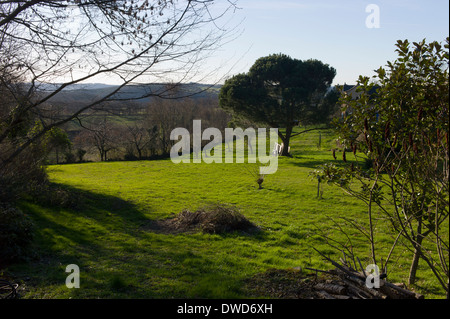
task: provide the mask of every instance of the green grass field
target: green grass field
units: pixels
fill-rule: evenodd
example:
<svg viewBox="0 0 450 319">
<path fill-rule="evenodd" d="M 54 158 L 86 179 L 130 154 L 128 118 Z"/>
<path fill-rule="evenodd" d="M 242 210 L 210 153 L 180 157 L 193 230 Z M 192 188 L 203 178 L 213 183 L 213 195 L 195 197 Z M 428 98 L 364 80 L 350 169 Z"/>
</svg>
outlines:
<svg viewBox="0 0 450 319">
<path fill-rule="evenodd" d="M 13 265 L 6 269 L 4 274 L 21 282 L 24 289 L 21 293 L 24 298 L 233 298 L 266 297 L 251 295 L 244 283 L 248 278 L 273 268 L 286 269 L 295 267 L 334 268 L 315 252 L 314 248 L 338 260 L 340 253 L 328 245 L 323 234 L 344 242 L 348 239 L 337 228 L 334 222 L 343 216 L 365 221 L 365 209 L 360 202 L 344 194 L 340 188 L 324 185 L 322 199 L 317 198 L 317 181 L 310 178 L 309 173 L 320 164 L 333 160 L 330 149 L 336 146 L 331 132 L 322 130 L 320 148 L 318 131 L 294 137 L 291 147 L 293 158 L 280 158 L 277 173 L 267 176 L 260 191 L 251 172 L 255 170 L 256 164 L 174 164 L 170 160 L 92 163 L 48 166 L 48 172 L 52 182 L 72 190 L 79 198 L 78 206 L 70 209 L 44 206 L 30 201 L 21 202 L 21 209 L 31 216 L 37 226 L 35 249 L 37 257 L 26 263 Z M 186 208 L 193 210 L 210 203 L 226 203 L 236 205 L 249 220 L 261 227 L 262 231 L 255 234 L 236 233 L 216 234 L 193 233 L 167 234 L 153 232 L 146 227 L 150 221 L 170 217 Z M 421 265 L 418 274 L 418 283 L 413 288 L 428 298 L 440 298 L 444 296 L 431 272 Z M 390 266 L 389 280 L 393 282 L 406 282 L 411 254 L 400 246 L 396 251 L 396 258 Z M 355 252 L 365 266 L 369 262 L 369 245 L 354 229 L 348 228 Z M 64 271 L 69 263 L 80 266 L 80 289 L 68 289 L 64 283 L 68 274 Z M 383 233 L 383 223 L 377 224 L 377 244 L 386 254 L 394 239 Z"/>
</svg>

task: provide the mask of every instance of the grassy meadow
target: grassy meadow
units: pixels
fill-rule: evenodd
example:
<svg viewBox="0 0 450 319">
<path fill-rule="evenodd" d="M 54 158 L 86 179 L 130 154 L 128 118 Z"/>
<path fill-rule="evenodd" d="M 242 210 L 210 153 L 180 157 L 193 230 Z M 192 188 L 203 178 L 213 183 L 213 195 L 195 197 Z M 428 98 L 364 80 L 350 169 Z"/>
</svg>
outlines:
<svg viewBox="0 0 450 319">
<path fill-rule="evenodd" d="M 258 189 L 253 173 L 259 164 L 208 164 L 204 163 L 174 164 L 170 160 L 89 163 L 51 166 L 47 168 L 52 182 L 71 191 L 76 197 L 76 205 L 70 209 L 27 201 L 21 202 L 21 209 L 29 215 L 36 224 L 35 257 L 26 263 L 13 265 L 4 271 L 9 278 L 17 278 L 24 288 L 20 293 L 26 298 L 263 298 L 270 295 L 256 295 L 246 288 L 246 282 L 254 276 L 272 269 L 290 269 L 301 266 L 303 272 L 310 272 L 306 267 L 329 269 L 334 268 L 316 252 L 314 248 L 337 260 L 342 254 L 327 243 L 325 235 L 346 243 L 349 239 L 355 252 L 364 266 L 369 264 L 370 246 L 354 228 L 346 227 L 347 236 L 340 232 L 337 224 L 343 216 L 366 222 L 365 206 L 336 187 L 324 185 L 322 198 L 317 198 L 317 182 L 308 174 L 319 165 L 334 160 L 330 150 L 336 145 L 331 131 L 324 131 L 319 132 L 314 131 L 294 137 L 291 146 L 292 158 L 279 157 L 278 170 L 275 174 L 266 176 L 262 189 Z M 152 231 L 148 226 L 151 221 L 172 217 L 184 209 L 194 210 L 210 203 L 225 203 L 237 206 L 242 214 L 261 228 L 261 232 L 248 234 L 240 232 L 222 234 L 190 233 L 169 234 Z M 395 258 L 390 265 L 388 279 L 392 282 L 406 282 L 412 254 L 401 246 L 397 246 Z M 433 276 L 423 263 L 419 268 L 417 286 L 411 287 L 429 298 L 442 298 L 443 294 Z M 80 267 L 80 289 L 68 289 L 64 283 L 68 274 L 65 270 L 70 263 Z M 394 239 L 384 233 L 383 223 L 380 219 L 376 225 L 378 246 L 387 254 Z"/>
</svg>

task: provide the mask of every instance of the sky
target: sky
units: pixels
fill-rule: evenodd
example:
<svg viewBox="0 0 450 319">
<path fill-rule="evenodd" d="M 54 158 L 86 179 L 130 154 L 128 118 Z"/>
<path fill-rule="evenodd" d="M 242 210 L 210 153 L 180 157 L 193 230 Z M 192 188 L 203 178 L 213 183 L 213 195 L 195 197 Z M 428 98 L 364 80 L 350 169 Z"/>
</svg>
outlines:
<svg viewBox="0 0 450 319">
<path fill-rule="evenodd" d="M 347 0 L 295 0 L 287 1 L 265 0 L 237 0 L 237 9 L 230 22 L 237 24 L 242 33 L 231 42 L 224 45 L 215 54 L 209 63 L 226 65 L 223 70 L 230 76 L 248 71 L 251 66 L 258 58 L 276 53 L 283 53 L 300 60 L 317 59 L 335 68 L 337 72 L 333 85 L 354 84 L 360 75 L 373 76 L 374 70 L 397 58 L 395 45 L 398 40 L 420 41 L 424 39 L 428 42 L 433 41 L 444 42 L 449 33 L 449 2 L 445 0 L 373 0 L 369 1 Z M 379 27 L 367 28 L 366 19 L 375 24 L 376 11 L 365 9 L 370 5 L 375 5 L 379 10 Z M 220 8 L 220 2 L 225 0 L 216 1 Z"/>
</svg>

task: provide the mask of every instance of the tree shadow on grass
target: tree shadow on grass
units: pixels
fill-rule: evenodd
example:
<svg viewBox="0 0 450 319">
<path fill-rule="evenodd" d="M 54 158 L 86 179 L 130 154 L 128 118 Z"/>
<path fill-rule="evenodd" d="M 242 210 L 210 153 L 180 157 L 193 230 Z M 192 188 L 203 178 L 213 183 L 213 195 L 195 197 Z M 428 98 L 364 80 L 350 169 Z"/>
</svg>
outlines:
<svg viewBox="0 0 450 319">
<path fill-rule="evenodd" d="M 107 224 L 113 228 L 122 229 L 131 228 L 138 225 L 147 219 L 144 213 L 137 208 L 134 204 L 115 196 L 109 195 L 83 190 L 66 185 L 51 184 L 51 187 L 44 193 L 45 199 L 42 195 L 35 200 L 32 199 L 20 204 L 24 210 L 29 211 L 38 224 L 39 228 L 50 228 L 55 229 L 56 234 L 63 236 L 77 243 L 93 239 L 88 232 L 83 232 L 83 230 L 94 229 L 96 225 L 101 228 Z"/>
<path fill-rule="evenodd" d="M 139 237 L 139 226 L 149 219 L 133 204 L 117 197 L 78 189 L 65 185 L 52 184 L 51 190 L 58 189 L 60 199 L 63 205 L 57 204 L 53 194 L 48 194 L 48 198 L 42 198 L 43 193 L 37 200 L 30 199 L 21 202 L 19 206 L 33 221 L 35 225 L 35 239 L 32 245 L 33 253 L 23 261 L 8 266 L 7 271 L 14 277 L 26 284 L 32 290 L 32 286 L 38 287 L 45 290 L 45 286 L 64 285 L 68 273 L 65 272 L 65 267 L 70 264 L 77 264 L 83 271 L 84 281 L 93 283 L 103 281 L 98 278 L 99 273 L 86 270 L 94 268 L 96 262 L 126 263 L 132 262 L 120 257 L 126 254 L 128 247 L 122 239 L 133 237 Z M 76 200 L 66 200 L 68 196 Z M 105 273 L 103 277 L 109 277 Z"/>
<path fill-rule="evenodd" d="M 326 163 L 332 163 L 338 166 L 351 165 L 351 163 L 357 164 L 357 162 L 356 161 L 348 160 L 345 162 L 342 160 L 338 160 L 340 159 L 335 160 L 331 157 L 330 159 L 325 159 L 321 160 L 313 157 L 301 156 L 295 156 L 295 161 L 290 162 L 290 164 L 299 167 L 307 168 L 316 169 L 325 164 Z"/>
<path fill-rule="evenodd" d="M 117 197 L 78 189 L 64 185 L 56 185 L 77 200 L 67 202 L 65 207 L 29 201 L 22 202 L 19 207 L 30 216 L 36 225 L 36 235 L 34 246 L 36 256 L 24 262 L 11 265 L 5 270 L 7 275 L 20 285 L 22 291 L 18 294 L 30 298 L 46 298 L 53 296 L 57 298 L 173 298 L 239 296 L 239 289 L 234 290 L 230 296 L 225 288 L 209 290 L 208 285 L 218 281 L 213 280 L 201 281 L 202 276 L 215 277 L 224 283 L 219 287 L 233 286 L 238 287 L 235 272 L 217 273 L 218 266 L 215 259 L 210 257 L 216 253 L 211 248 L 207 238 L 199 237 L 193 239 L 193 243 L 200 245 L 200 252 L 186 244 L 188 233 L 181 236 L 151 233 L 141 228 L 152 220 L 145 215 L 152 212 L 139 210 L 134 204 Z M 65 285 L 68 274 L 65 267 L 73 263 L 80 268 L 81 289 L 68 289 Z M 242 234 L 229 234 L 222 235 L 220 240 L 242 236 Z M 263 235 L 259 234 L 250 240 L 264 240 Z"/>
</svg>

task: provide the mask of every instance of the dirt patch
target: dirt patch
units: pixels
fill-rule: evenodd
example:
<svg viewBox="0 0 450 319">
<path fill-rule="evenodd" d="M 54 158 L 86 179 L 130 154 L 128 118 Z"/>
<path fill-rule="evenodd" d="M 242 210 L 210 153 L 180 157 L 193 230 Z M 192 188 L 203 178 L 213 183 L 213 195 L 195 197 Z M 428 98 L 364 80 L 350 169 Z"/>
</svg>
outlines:
<svg viewBox="0 0 450 319">
<path fill-rule="evenodd" d="M 247 291 L 251 298 L 257 298 L 288 299 L 316 299 L 318 298 L 313 287 L 318 283 L 317 279 L 315 275 L 305 274 L 299 270 L 293 269 L 270 269 L 267 271 L 256 275 L 250 278 L 245 280 L 245 290 Z"/>
<path fill-rule="evenodd" d="M 235 206 L 223 204 L 217 204 L 215 205 L 205 207 L 193 212 L 188 210 L 184 210 L 172 218 L 161 220 L 152 221 L 147 225 L 147 229 L 158 232 L 167 233 L 175 233 L 196 232 L 200 231 L 205 233 L 216 234 L 239 231 L 238 232 L 252 233 L 260 230 L 256 225 L 251 222 L 243 215 L 239 211 Z"/>
</svg>

